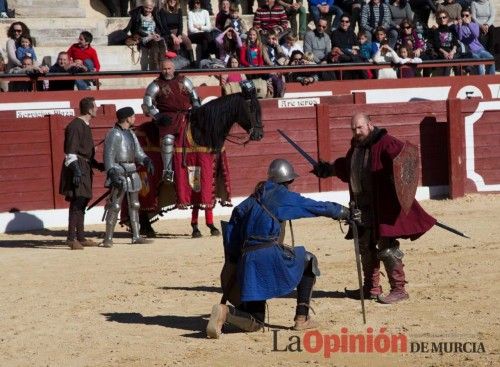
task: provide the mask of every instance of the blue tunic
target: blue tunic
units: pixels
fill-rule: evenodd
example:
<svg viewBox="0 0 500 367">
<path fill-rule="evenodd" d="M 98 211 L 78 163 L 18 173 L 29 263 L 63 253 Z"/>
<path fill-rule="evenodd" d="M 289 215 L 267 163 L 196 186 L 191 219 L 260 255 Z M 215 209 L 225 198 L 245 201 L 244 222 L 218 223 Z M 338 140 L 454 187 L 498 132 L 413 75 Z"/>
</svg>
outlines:
<svg viewBox="0 0 500 367">
<path fill-rule="evenodd" d="M 296 246 L 293 253 L 285 251 L 279 245 L 269 246 L 262 246 L 265 242 L 273 241 L 277 242 L 280 235 L 280 222 L 295 219 L 322 216 L 338 218 L 342 207 L 338 204 L 329 202 L 319 202 L 289 191 L 284 185 L 277 184 L 267 180 L 256 194 L 249 197 L 234 209 L 230 221 L 225 229 L 224 242 L 226 256 L 233 262 L 238 262 L 238 277 L 241 287 L 241 302 L 266 300 L 288 294 L 297 287 L 303 274 L 305 262 L 305 248 L 301 246 Z M 275 217 L 277 221 L 258 203 L 261 202 Z M 260 246 L 255 250 L 251 251 L 251 246 Z"/>
</svg>

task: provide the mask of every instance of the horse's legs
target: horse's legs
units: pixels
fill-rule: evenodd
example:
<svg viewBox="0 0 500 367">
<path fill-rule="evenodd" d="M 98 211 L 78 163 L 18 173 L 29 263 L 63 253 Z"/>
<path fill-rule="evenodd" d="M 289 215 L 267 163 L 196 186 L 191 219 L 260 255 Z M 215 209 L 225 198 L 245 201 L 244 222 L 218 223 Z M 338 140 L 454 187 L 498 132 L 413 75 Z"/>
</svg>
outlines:
<svg viewBox="0 0 500 367">
<path fill-rule="evenodd" d="M 172 165 L 174 146 L 175 136 L 168 134 L 161 138 L 161 153 L 163 164 L 163 172 L 162 177 L 164 181 L 173 182 L 174 178 L 174 173 Z"/>
</svg>

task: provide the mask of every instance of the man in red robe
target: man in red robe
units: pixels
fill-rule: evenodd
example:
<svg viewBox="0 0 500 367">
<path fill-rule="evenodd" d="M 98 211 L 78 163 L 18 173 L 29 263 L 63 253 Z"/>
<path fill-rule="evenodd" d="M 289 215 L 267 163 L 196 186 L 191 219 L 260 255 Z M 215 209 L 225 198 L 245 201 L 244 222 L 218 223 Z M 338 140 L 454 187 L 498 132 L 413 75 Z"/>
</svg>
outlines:
<svg viewBox="0 0 500 367">
<path fill-rule="evenodd" d="M 359 240 L 364 279 L 364 296 L 374 299 L 378 298 L 379 302 L 390 304 L 404 300 L 409 297 L 405 289 L 405 281 L 404 265 L 402 261 L 403 253 L 399 248 L 398 238 L 415 240 L 425 233 L 436 223 L 435 219 L 425 212 L 415 199 L 408 212 L 402 211 L 396 192 L 393 171 L 393 162 L 403 148 L 404 143 L 387 133 L 386 129 L 381 129 L 373 125 L 368 114 L 358 113 L 352 117 L 351 126 L 353 137 L 346 157 L 339 158 L 334 163 L 320 162 L 313 171 L 320 178 L 336 176 L 344 182 L 348 182 L 351 199 L 362 212 L 362 223 L 359 227 Z M 389 294 L 384 297 L 380 283 L 380 260 L 384 263 L 391 289 Z M 346 291 L 348 296 L 359 296 L 359 291 Z"/>
</svg>

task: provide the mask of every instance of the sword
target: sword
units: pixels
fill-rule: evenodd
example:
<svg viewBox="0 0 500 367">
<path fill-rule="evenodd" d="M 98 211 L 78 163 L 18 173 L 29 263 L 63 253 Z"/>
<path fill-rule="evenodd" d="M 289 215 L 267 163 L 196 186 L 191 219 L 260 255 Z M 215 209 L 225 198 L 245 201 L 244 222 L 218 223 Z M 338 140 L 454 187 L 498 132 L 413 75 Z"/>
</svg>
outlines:
<svg viewBox="0 0 500 367">
<path fill-rule="evenodd" d="M 352 229 L 355 251 L 355 255 L 357 271 L 359 288 L 360 292 L 360 298 L 362 311 L 363 323 L 366 324 L 366 317 L 364 301 L 364 293 L 362 277 L 361 272 L 361 267 L 360 250 L 358 232 L 357 223 L 353 220 L 349 220 Z M 355 210 L 355 202 L 351 201 L 349 205 L 351 213 Z"/>
<path fill-rule="evenodd" d="M 312 165 L 315 166 L 319 163 L 306 152 L 296 143 L 290 138 L 281 130 L 277 128 L 278 133 L 284 137 L 287 141 L 289 143 Z"/>
<path fill-rule="evenodd" d="M 111 192 L 111 188 L 110 188 L 98 198 L 91 204 L 87 207 L 86 211 L 88 211 L 94 207 L 108 196 Z"/>
<path fill-rule="evenodd" d="M 470 239 L 470 237 L 459 231 L 453 228 L 438 221 L 435 222 L 436 226 L 440 227 L 448 231 L 463 237 L 469 239 Z"/>
</svg>

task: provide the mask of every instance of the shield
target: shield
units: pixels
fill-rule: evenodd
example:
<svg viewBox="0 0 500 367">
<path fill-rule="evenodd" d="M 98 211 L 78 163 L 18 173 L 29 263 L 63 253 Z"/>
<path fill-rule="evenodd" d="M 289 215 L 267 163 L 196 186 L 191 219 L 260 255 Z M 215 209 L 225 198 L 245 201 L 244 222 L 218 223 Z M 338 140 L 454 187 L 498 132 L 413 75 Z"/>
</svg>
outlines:
<svg viewBox="0 0 500 367">
<path fill-rule="evenodd" d="M 393 161 L 393 170 L 395 189 L 401 207 L 404 213 L 408 213 L 414 200 L 417 188 L 419 178 L 418 163 L 418 148 L 414 145 L 407 141 L 406 141 L 400 153 Z"/>
</svg>

